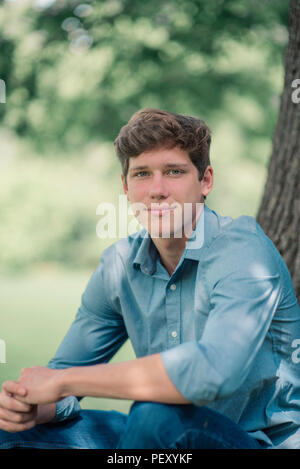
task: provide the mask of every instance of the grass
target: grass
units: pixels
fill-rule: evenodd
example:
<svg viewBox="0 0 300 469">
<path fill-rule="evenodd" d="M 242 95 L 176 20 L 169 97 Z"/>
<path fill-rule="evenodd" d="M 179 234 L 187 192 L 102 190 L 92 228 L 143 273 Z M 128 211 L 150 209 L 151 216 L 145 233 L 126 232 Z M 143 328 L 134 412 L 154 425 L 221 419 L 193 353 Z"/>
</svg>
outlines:
<svg viewBox="0 0 300 469">
<path fill-rule="evenodd" d="M 0 363 L 0 384 L 9 379 L 17 380 L 23 367 L 38 366 L 45 366 L 54 354 L 73 320 L 80 302 L 82 293 L 92 272 L 81 271 L 73 272 L 46 268 L 21 276 L 10 276 L 0 275 L 1 294 L 0 299 L 1 318 L 0 329 L 0 338 L 5 342 L 6 354 L 6 363 Z M 127 413 L 132 402 L 123 400 L 94 398 L 86 397 L 81 402 L 82 408 L 93 409 L 116 410 Z M 133 359 L 135 355 L 128 340 L 119 351 L 112 361 L 123 361 Z"/>
</svg>

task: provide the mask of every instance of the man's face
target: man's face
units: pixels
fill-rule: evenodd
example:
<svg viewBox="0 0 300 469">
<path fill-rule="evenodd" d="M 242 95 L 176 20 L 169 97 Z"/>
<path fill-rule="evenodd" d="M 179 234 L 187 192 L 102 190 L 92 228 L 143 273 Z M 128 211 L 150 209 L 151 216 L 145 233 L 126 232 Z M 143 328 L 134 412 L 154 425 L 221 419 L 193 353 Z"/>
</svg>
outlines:
<svg viewBox="0 0 300 469">
<path fill-rule="evenodd" d="M 130 158 L 126 184 L 123 174 L 122 179 L 124 191 L 131 204 L 137 219 L 149 232 L 152 237 L 182 237 L 188 234 L 194 227 L 203 207 L 203 196 L 209 195 L 213 182 L 213 172 L 211 167 L 207 166 L 203 179 L 199 182 L 199 174 L 197 169 L 191 161 L 188 153 L 178 147 L 170 149 L 166 148 L 156 149 L 142 153 L 137 158 Z"/>
</svg>

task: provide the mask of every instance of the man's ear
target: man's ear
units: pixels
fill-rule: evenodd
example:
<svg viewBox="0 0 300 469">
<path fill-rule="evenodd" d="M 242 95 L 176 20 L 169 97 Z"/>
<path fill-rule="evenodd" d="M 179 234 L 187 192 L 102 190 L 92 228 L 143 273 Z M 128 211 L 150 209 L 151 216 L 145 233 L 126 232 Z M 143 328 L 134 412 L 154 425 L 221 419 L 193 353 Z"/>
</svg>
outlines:
<svg viewBox="0 0 300 469">
<path fill-rule="evenodd" d="M 213 187 L 214 176 L 213 169 L 211 166 L 207 166 L 202 181 L 203 188 L 202 189 L 202 194 L 206 196 L 210 193 Z"/>
<path fill-rule="evenodd" d="M 127 200 L 129 200 L 128 195 L 128 188 L 127 184 L 125 180 L 125 178 L 123 174 L 121 174 L 121 178 L 124 192 L 125 195 L 127 195 Z"/>
</svg>

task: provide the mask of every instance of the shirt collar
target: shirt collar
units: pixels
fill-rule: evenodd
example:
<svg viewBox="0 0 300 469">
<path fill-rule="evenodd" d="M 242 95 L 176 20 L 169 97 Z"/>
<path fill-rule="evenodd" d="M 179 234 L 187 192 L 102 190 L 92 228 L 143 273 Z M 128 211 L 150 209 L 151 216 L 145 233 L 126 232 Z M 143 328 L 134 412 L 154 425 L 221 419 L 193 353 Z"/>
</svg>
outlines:
<svg viewBox="0 0 300 469">
<path fill-rule="evenodd" d="M 210 242 L 219 232 L 224 222 L 227 222 L 233 220 L 229 217 L 221 217 L 215 212 L 204 205 L 204 208 L 198 220 L 192 236 L 188 241 L 182 257 L 188 259 L 199 261 L 202 252 L 202 248 L 210 243 Z M 133 261 L 133 265 L 139 266 L 144 273 L 152 275 L 156 270 L 156 263 L 159 255 L 156 247 L 152 241 L 148 232 L 144 229 L 139 232 L 139 238 L 141 241 Z"/>
<path fill-rule="evenodd" d="M 187 243 L 186 248 L 184 252 L 184 256 L 186 259 L 199 260 L 202 252 L 202 247 L 208 245 L 211 240 L 216 236 L 220 229 L 220 225 L 219 221 L 220 217 L 213 211 L 209 209 L 205 204 L 204 208 L 194 230 L 193 234 Z"/>
<path fill-rule="evenodd" d="M 150 235 L 147 230 L 143 229 L 139 232 L 139 237 L 140 243 L 133 261 L 133 266 L 139 266 L 144 273 L 152 275 L 156 270 L 156 260 L 158 255 L 157 250 L 154 244 L 151 239 Z"/>
</svg>

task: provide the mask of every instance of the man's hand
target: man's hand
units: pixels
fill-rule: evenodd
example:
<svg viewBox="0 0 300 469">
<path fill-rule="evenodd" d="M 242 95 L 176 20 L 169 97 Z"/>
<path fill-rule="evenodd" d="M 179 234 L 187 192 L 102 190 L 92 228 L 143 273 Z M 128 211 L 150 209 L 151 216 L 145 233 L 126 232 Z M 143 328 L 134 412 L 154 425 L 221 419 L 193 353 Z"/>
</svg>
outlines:
<svg viewBox="0 0 300 469">
<path fill-rule="evenodd" d="M 35 425 L 50 422 L 55 417 L 56 411 L 56 404 L 40 405 L 34 405 L 25 403 L 20 401 L 27 393 L 26 389 L 20 386 L 19 384 L 12 381 L 3 382 L 2 392 L 0 394 L 0 429 L 9 432 L 13 433 L 28 430 L 34 427 Z M 5 389 L 11 389 L 10 393 Z"/>
<path fill-rule="evenodd" d="M 64 370 L 54 370 L 44 367 L 33 367 L 31 368 L 24 368 L 18 381 L 19 382 L 11 381 L 6 381 L 3 385 L 3 389 L 8 393 L 18 394 L 18 400 L 26 404 L 46 404 L 58 402 L 62 397 L 61 392 L 60 377 L 63 371 Z"/>
<path fill-rule="evenodd" d="M 26 394 L 26 390 L 23 388 L 18 386 L 18 394 L 14 395 L 8 392 L 3 388 L 0 394 L 0 429 L 9 432 L 15 433 L 15 432 L 27 430 L 32 428 L 36 425 L 37 411 L 37 405 L 30 405 L 19 401 L 16 397 L 22 397 Z"/>
</svg>

